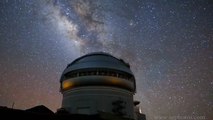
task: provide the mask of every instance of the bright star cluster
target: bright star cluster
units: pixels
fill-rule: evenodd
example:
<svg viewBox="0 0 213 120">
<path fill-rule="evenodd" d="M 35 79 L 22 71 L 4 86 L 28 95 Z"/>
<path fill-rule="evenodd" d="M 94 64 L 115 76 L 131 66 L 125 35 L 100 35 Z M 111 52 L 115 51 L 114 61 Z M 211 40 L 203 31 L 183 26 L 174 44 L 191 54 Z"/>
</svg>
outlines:
<svg viewBox="0 0 213 120">
<path fill-rule="evenodd" d="M 141 101 L 140 105 L 143 113 L 147 115 L 147 119 L 161 119 L 158 117 L 179 116 L 203 116 L 207 119 L 213 119 L 213 41 L 213 2 L 209 0 L 106 0 L 8 0 L 0 0 L 0 85 L 0 106 L 4 106 L 11 107 L 14 103 L 14 108 L 21 109 L 25 109 L 42 104 L 55 111 L 61 106 L 62 96 L 59 91 L 59 80 L 62 72 L 69 63 L 76 58 L 91 52 L 107 52 L 129 63 L 136 78 L 137 88 L 135 99 Z"/>
</svg>

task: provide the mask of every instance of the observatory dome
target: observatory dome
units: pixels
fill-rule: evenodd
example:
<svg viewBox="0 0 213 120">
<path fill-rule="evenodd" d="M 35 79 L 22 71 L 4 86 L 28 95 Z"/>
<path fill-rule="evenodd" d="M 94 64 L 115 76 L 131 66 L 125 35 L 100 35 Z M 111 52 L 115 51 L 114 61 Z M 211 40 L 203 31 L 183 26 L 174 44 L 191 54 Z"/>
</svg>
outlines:
<svg viewBox="0 0 213 120">
<path fill-rule="evenodd" d="M 60 82 L 61 82 L 61 91 L 65 91 L 73 88 L 85 86 L 111 86 L 121 88 L 128 90 L 132 92 L 135 92 L 136 87 L 135 86 L 135 79 L 133 74 L 128 63 L 125 62 L 121 59 L 116 58 L 109 54 L 102 52 L 94 52 L 96 53 L 91 53 L 78 58 L 69 64 L 68 65 L 62 74 Z"/>
</svg>

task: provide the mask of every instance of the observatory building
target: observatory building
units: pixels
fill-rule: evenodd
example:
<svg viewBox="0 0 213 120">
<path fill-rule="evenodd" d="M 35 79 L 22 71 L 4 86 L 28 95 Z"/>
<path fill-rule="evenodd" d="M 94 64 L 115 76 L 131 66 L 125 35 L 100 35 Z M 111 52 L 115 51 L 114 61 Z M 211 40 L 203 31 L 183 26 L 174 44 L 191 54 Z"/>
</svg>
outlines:
<svg viewBox="0 0 213 120">
<path fill-rule="evenodd" d="M 62 107 L 67 111 L 72 114 L 86 114 L 91 115 L 100 113 L 107 113 L 132 119 L 138 119 L 139 117 L 138 115 L 139 111 L 136 111 L 136 104 L 139 104 L 139 102 L 133 102 L 133 96 L 136 91 L 136 85 L 134 76 L 130 68 L 129 64 L 125 62 L 121 59 L 116 58 L 109 54 L 101 52 L 97 52 L 82 56 L 82 57 L 78 58 L 68 65 L 62 74 L 60 81 L 61 85 L 60 89 L 63 96 Z"/>
</svg>

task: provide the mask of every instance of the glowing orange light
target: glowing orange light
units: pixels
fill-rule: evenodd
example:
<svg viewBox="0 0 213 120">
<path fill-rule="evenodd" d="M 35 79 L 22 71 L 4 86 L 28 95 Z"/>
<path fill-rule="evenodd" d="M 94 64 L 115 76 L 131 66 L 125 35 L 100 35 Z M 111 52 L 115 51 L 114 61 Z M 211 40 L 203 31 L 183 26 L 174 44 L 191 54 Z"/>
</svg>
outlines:
<svg viewBox="0 0 213 120">
<path fill-rule="evenodd" d="M 116 79 L 112 79 L 109 81 L 113 84 L 120 84 L 122 82 L 120 80 Z"/>
<path fill-rule="evenodd" d="M 63 81 L 62 85 L 62 89 L 64 90 L 71 89 L 69 88 L 73 87 L 74 84 L 70 81 Z"/>
</svg>

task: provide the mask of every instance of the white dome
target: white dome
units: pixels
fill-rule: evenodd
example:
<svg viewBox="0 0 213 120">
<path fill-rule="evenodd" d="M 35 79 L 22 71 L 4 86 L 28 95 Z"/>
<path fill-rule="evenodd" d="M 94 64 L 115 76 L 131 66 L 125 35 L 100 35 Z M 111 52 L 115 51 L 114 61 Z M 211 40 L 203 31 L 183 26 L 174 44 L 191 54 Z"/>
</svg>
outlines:
<svg viewBox="0 0 213 120">
<path fill-rule="evenodd" d="M 101 52 L 96 52 L 94 53 L 88 54 L 78 58 L 68 65 L 64 71 L 61 78 L 60 82 L 62 83 L 62 82 L 72 78 L 72 80 L 75 84 L 75 86 L 86 86 L 84 85 L 90 86 L 88 85 L 112 86 L 119 87 L 130 90 L 135 92 L 135 79 L 130 68 L 129 64 L 123 61 L 122 59 L 118 59 L 109 54 Z M 119 78 L 117 82 L 121 83 L 119 84 L 114 84 L 113 82 L 109 82 L 112 78 L 115 79 Z"/>
</svg>

